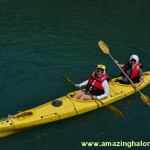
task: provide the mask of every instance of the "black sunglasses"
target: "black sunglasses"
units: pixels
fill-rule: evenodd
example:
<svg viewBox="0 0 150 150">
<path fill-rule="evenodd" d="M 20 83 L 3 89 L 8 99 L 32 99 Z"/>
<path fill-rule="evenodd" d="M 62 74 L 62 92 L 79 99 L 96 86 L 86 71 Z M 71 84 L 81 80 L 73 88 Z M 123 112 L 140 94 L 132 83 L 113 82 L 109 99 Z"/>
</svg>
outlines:
<svg viewBox="0 0 150 150">
<path fill-rule="evenodd" d="M 103 70 L 97 70 L 97 72 L 105 73 L 104 72 Z"/>
<path fill-rule="evenodd" d="M 136 60 L 134 59 L 132 59 L 130 60 L 136 62 Z"/>
</svg>

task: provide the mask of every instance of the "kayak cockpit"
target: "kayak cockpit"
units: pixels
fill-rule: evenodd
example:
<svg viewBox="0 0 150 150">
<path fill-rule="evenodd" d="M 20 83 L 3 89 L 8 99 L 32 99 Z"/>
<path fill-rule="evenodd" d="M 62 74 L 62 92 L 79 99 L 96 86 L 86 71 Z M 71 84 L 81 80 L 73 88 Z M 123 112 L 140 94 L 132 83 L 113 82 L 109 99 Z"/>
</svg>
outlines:
<svg viewBox="0 0 150 150">
<path fill-rule="evenodd" d="M 122 84 L 118 82 L 117 81 L 123 78 L 121 77 L 117 77 L 119 78 L 115 78 L 110 81 L 110 85 L 112 83 L 120 86 L 129 87 L 133 87 L 132 84 Z M 135 83 L 135 85 L 137 84 L 139 83 Z"/>
<path fill-rule="evenodd" d="M 74 99 L 73 96 L 78 92 L 82 90 L 80 90 L 78 91 L 72 92 L 67 94 L 67 97 L 71 100 L 82 102 L 86 102 L 84 103 L 91 102 L 95 102 L 95 100 L 84 100 Z"/>
<path fill-rule="evenodd" d="M 36 113 L 34 111 L 30 110 L 22 112 L 21 112 L 15 115 L 15 118 L 19 120 L 26 119 L 31 117 Z"/>
</svg>

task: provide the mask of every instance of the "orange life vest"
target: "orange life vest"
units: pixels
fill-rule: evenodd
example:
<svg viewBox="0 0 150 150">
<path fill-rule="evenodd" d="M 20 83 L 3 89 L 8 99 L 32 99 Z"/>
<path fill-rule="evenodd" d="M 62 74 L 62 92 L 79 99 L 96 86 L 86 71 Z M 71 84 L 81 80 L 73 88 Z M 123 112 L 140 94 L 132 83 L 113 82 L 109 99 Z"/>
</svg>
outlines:
<svg viewBox="0 0 150 150">
<path fill-rule="evenodd" d="M 87 88 L 86 86 L 86 91 L 93 95 L 100 95 L 104 94 L 104 90 L 102 86 L 102 84 L 106 79 L 109 83 L 109 75 L 105 73 L 102 77 L 97 77 L 96 72 L 95 70 L 94 72 L 90 77 L 88 81 Z"/>
</svg>

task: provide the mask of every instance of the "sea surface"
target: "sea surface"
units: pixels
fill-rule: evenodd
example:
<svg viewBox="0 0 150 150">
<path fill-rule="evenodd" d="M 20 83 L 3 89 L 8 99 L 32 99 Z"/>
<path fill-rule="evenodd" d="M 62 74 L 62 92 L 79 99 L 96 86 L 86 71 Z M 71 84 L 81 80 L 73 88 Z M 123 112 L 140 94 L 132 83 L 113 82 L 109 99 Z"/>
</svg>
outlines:
<svg viewBox="0 0 150 150">
<path fill-rule="evenodd" d="M 140 61 L 144 66 L 143 71 L 150 71 L 150 0 L 56 0 L 0 0 L 0 118 L 6 117 L 10 114 L 13 115 L 21 111 L 30 109 L 65 95 L 77 89 L 63 80 L 60 75 L 64 74 L 76 83 L 80 83 L 88 79 L 89 76 L 96 67 L 97 63 L 106 65 L 106 69 L 111 78 L 117 77 L 120 73 L 120 71 L 108 55 L 104 54 L 100 49 L 98 45 L 98 40 L 103 40 L 109 48 L 112 56 L 121 63 L 125 63 L 132 54 L 136 54 L 140 57 Z M 140 94 L 137 93 L 112 104 L 120 110 L 123 114 L 125 118 L 121 119 L 109 112 L 105 107 L 82 115 L 52 123 L 29 129 L 4 138 L 0 139 L 0 150 L 63 150 L 93 150 L 97 149 L 102 150 L 125 149 L 129 149 L 127 146 L 123 147 L 82 147 L 81 142 L 117 142 L 121 141 L 128 142 L 134 141 L 137 142 L 141 141 L 150 142 L 150 107 L 145 104 L 140 98 Z M 142 93 L 150 97 L 150 85 L 141 91 Z M 146 150 L 150 147 L 132 147 L 131 149 Z"/>
</svg>

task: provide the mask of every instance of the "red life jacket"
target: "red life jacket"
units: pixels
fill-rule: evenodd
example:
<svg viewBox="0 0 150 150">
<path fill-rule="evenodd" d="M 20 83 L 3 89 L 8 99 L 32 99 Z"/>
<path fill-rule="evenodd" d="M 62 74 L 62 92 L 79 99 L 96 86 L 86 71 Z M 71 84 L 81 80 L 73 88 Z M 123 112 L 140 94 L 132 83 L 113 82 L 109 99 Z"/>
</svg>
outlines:
<svg viewBox="0 0 150 150">
<path fill-rule="evenodd" d="M 102 86 L 102 84 L 106 79 L 109 83 L 109 75 L 105 73 L 102 77 L 97 77 L 96 72 L 95 70 L 94 72 L 90 77 L 88 81 L 88 83 L 86 89 L 87 92 L 90 92 L 90 94 L 94 95 L 98 96 L 96 95 L 100 95 L 104 94 L 104 90 Z"/>
<path fill-rule="evenodd" d="M 141 68 L 142 69 L 143 68 L 141 63 L 138 62 L 134 67 L 132 70 L 131 79 L 132 81 L 136 80 L 139 80 L 139 69 Z M 131 66 L 130 62 L 127 62 L 124 68 L 124 70 L 125 72 L 128 68 L 130 64 Z M 121 76 L 123 75 L 122 73 Z M 134 81 L 136 82 L 138 81 Z"/>
</svg>

